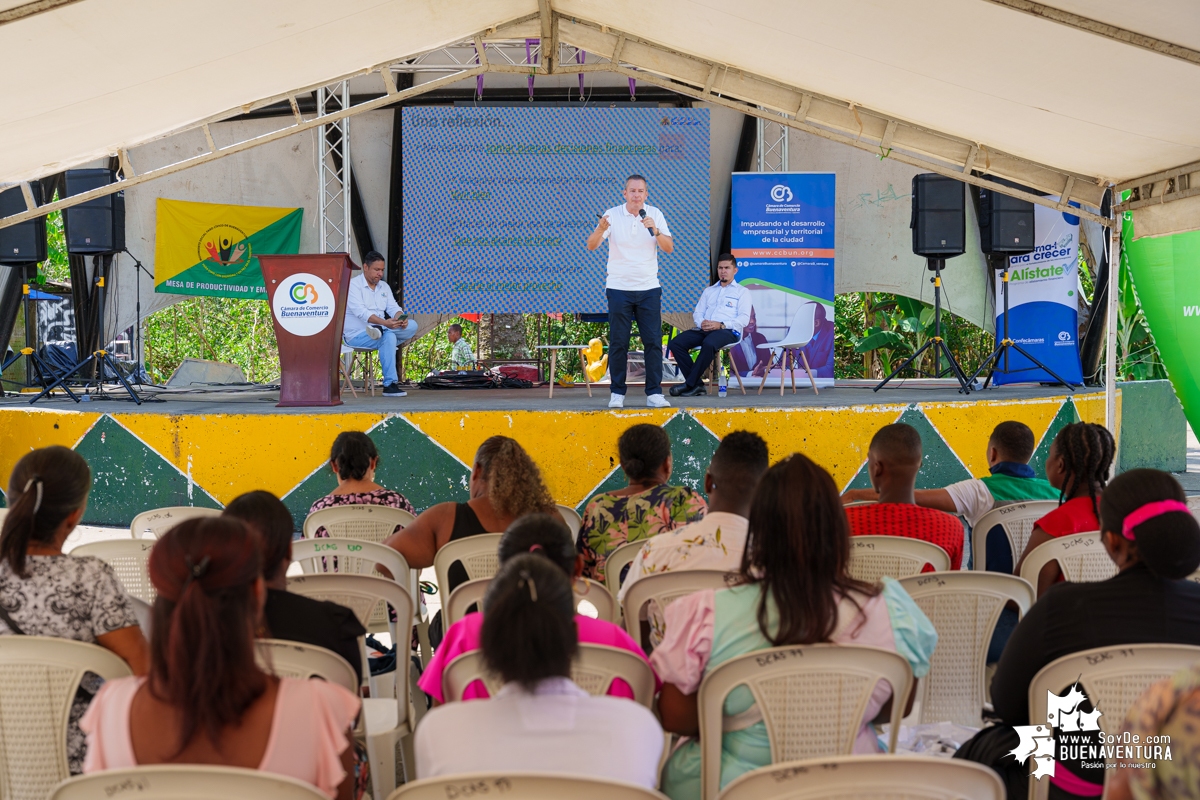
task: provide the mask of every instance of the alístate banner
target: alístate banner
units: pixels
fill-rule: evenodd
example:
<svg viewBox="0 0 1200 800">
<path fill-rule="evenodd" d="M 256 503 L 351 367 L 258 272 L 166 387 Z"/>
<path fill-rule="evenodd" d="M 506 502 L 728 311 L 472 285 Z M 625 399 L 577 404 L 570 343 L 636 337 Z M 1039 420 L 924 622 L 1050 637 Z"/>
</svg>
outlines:
<svg viewBox="0 0 1200 800">
<path fill-rule="evenodd" d="M 164 199 L 159 198 L 156 209 L 155 292 L 249 299 L 268 299 L 257 254 L 297 254 L 299 250 L 303 209 L 229 205 Z"/>
<path fill-rule="evenodd" d="M 1070 384 L 1082 385 L 1082 370 L 1078 347 L 1078 291 L 1079 217 L 1035 204 L 1035 250 L 1031 253 L 1010 258 L 1009 285 L 1009 338 Z M 1032 382 L 1051 382 L 1055 379 L 1011 348 L 1007 354 L 1008 364 L 1001 358 L 992 382 L 999 385 Z M 996 333 L 998 341 L 1003 335 L 1004 315 L 1001 273 L 996 272 Z"/>
<path fill-rule="evenodd" d="M 1122 232 L 1122 257 L 1130 269 L 1137 297 L 1169 378 L 1193 430 L 1200 430 L 1200 347 L 1196 346 L 1200 339 L 1200 232 L 1196 231 L 1158 237 L 1135 238 L 1136 213 L 1126 211 Z"/>
<path fill-rule="evenodd" d="M 749 385 L 777 385 L 783 376 L 778 364 L 768 372 L 769 361 L 780 361 L 781 349 L 769 347 L 776 342 L 803 343 L 787 347 L 796 363 L 796 380 L 809 384 L 800 355 L 803 350 L 818 386 L 834 384 L 834 341 L 836 178 L 834 173 L 795 173 L 735 173 L 732 177 L 731 248 L 739 263 L 738 282 L 751 290 L 752 315 L 741 341 L 730 349 L 733 364 Z"/>
</svg>

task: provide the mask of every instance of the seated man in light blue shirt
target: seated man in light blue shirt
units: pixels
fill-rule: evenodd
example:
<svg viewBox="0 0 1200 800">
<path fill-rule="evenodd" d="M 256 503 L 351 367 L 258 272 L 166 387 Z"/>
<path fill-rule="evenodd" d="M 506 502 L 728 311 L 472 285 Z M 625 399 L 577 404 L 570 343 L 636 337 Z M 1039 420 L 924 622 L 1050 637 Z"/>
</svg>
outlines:
<svg viewBox="0 0 1200 800">
<path fill-rule="evenodd" d="M 396 366 L 397 347 L 417 335 L 417 321 L 408 319 L 396 302 L 389 286 L 382 281 L 385 265 L 384 257 L 375 250 L 365 254 L 362 272 L 350 281 L 342 340 L 349 346 L 360 349 L 377 349 L 383 376 L 385 396 L 402 397 L 407 393 L 400 388 Z"/>
<path fill-rule="evenodd" d="M 697 327 L 682 332 L 671 340 L 670 349 L 680 373 L 685 379 L 685 384 L 670 388 L 670 395 L 688 397 L 707 394 L 702 377 L 719 349 L 739 340 L 744 327 L 749 323 L 752 308 L 750 291 L 736 282 L 737 266 L 735 257 L 727 252 L 718 256 L 717 272 L 719 280 L 702 293 L 693 315 Z M 699 353 L 694 362 L 690 351 L 699 346 Z"/>
</svg>

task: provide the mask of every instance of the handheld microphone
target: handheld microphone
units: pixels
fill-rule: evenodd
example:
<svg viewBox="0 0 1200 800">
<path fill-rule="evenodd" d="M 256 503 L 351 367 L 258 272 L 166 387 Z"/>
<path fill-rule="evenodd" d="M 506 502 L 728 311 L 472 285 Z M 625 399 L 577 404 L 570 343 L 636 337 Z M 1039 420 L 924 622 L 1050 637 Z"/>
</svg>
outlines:
<svg viewBox="0 0 1200 800">
<path fill-rule="evenodd" d="M 639 209 L 639 217 L 644 220 L 646 216 L 646 212 L 644 208 Z M 649 234 L 653 237 L 655 235 L 653 231 L 647 228 Z"/>
</svg>

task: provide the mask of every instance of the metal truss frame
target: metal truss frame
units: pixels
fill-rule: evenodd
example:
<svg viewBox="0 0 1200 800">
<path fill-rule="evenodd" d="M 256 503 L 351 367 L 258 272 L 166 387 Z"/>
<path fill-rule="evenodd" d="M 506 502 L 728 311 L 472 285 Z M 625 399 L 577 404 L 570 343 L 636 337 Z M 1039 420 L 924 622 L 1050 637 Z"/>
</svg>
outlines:
<svg viewBox="0 0 1200 800">
<path fill-rule="evenodd" d="M 351 211 L 349 185 L 351 168 L 349 117 L 342 117 L 321 125 L 319 148 L 319 191 L 318 204 L 321 216 L 319 245 L 321 253 L 337 252 L 350 253 Z M 350 107 L 349 81 L 342 81 L 332 86 L 318 88 L 316 95 L 318 117 L 324 118 Z"/>
<path fill-rule="evenodd" d="M 27 210 L 0 219 L 1 228 L 308 130 L 338 124 L 359 113 L 387 107 L 488 72 L 532 75 L 612 72 L 698 100 L 721 105 L 764 120 L 763 125 L 798 130 L 932 172 L 1077 215 L 1111 228 L 1112 220 L 1097 213 L 1109 180 L 1056 169 L 988 146 L 914 124 L 846 101 L 745 72 L 731 66 L 669 49 L 608 26 L 556 13 L 548 0 L 539 0 L 539 12 L 484 30 L 450 45 L 404 56 L 372 68 L 247 104 L 137 145 L 190 131 L 201 131 L 208 145 L 208 152 L 138 173 L 127 148 L 117 152 L 125 179 L 109 186 L 37 206 L 28 184 L 21 184 Z M 1117 189 L 1136 188 L 1138 196 L 1119 209 L 1200 194 L 1200 179 L 1190 179 L 1200 168 L 1199 162 L 1118 185 Z M 289 124 L 278 130 L 218 147 L 210 129 L 211 124 L 281 103 L 289 103 L 293 113 Z M 385 93 L 354 104 L 346 95 L 336 108 L 319 106 L 315 115 L 301 115 L 296 97 L 370 74 L 379 74 Z M 397 88 L 396 74 L 421 73 L 438 76 L 407 89 Z M 1062 198 L 1057 201 L 993 181 L 998 177 Z M 587 52 L 585 64 L 574 63 L 580 50 Z M 1034 4 L 1020 0 L 1003 2 L 1014 7 Z M 1073 199 L 1083 208 L 1068 205 Z"/>
<path fill-rule="evenodd" d="M 781 121 L 777 121 L 761 116 L 757 120 L 757 172 L 785 172 L 789 170 L 788 127 Z"/>
</svg>

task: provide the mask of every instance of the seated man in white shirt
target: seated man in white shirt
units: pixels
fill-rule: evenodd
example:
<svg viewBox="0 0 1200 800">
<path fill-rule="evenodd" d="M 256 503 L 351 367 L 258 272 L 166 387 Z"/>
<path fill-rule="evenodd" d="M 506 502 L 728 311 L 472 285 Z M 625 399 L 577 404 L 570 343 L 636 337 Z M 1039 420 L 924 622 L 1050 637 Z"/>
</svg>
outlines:
<svg viewBox="0 0 1200 800">
<path fill-rule="evenodd" d="M 384 396 L 403 397 L 407 393 L 400 388 L 396 364 L 398 346 L 416 336 L 418 325 L 415 320 L 409 320 L 397 303 L 390 288 L 382 279 L 385 267 L 384 257 L 374 250 L 365 254 L 362 272 L 350 281 L 343 333 L 343 342 L 350 347 L 377 350 L 383 376 Z"/>
<path fill-rule="evenodd" d="M 717 269 L 718 281 L 705 290 L 698 301 L 693 317 L 696 327 L 682 332 L 671 340 L 670 349 L 680 373 L 685 379 L 685 384 L 672 387 L 669 392 L 673 396 L 695 396 L 707 393 L 703 383 L 703 375 L 720 349 L 739 340 L 742 331 L 749 322 L 752 308 L 750 291 L 736 282 L 737 266 L 735 256 L 723 252 L 718 258 Z M 695 347 L 701 348 L 697 357 L 693 362 L 690 352 Z"/>
<path fill-rule="evenodd" d="M 749 511 L 757 484 L 770 466 L 767 444 L 758 434 L 746 431 L 733 431 L 723 439 L 714 454 L 704 480 L 705 490 L 708 496 L 708 513 L 700 520 L 670 532 L 650 537 L 631 564 L 617 597 L 623 602 L 630 586 L 642 577 L 663 572 L 693 569 L 737 571 L 741 566 L 747 535 Z"/>
</svg>

